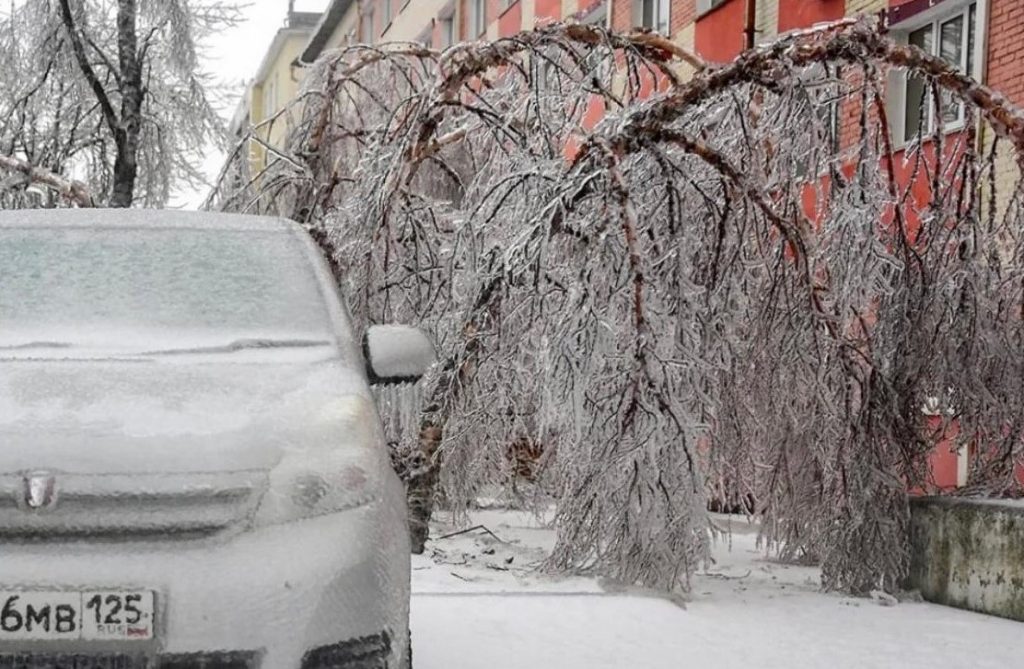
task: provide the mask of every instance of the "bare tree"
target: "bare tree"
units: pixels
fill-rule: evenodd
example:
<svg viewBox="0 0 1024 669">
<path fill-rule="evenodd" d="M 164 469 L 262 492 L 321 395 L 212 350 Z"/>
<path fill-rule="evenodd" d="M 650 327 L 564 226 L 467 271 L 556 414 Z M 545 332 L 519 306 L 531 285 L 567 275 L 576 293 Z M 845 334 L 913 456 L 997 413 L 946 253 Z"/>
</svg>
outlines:
<svg viewBox="0 0 1024 669">
<path fill-rule="evenodd" d="M 458 511 L 482 491 L 509 481 L 508 444 L 522 438 L 544 445 L 541 478 L 557 500 L 558 541 L 549 564 L 664 587 L 682 587 L 708 552 L 707 499 L 754 500 L 769 548 L 822 561 L 825 585 L 857 591 L 898 588 L 907 569 L 907 489 L 928 487 L 927 459 L 936 441 L 920 408 L 939 397 L 963 436 L 984 443 L 972 481 L 988 493 L 1014 494 L 1024 420 L 1024 255 L 1021 181 L 1002 187 L 996 170 L 1024 161 L 1024 115 L 1003 98 L 914 47 L 894 45 L 867 22 L 846 21 L 784 36 L 716 69 L 653 34 L 617 35 L 585 26 L 553 26 L 490 43 L 462 44 L 440 53 L 410 45 L 356 47 L 328 55 L 317 65 L 291 114 L 302 121 L 265 170 L 253 175 L 240 149 L 211 204 L 227 209 L 282 214 L 304 222 L 329 254 L 359 322 L 411 321 L 431 329 L 441 344 L 443 359 L 423 389 L 418 422 L 405 430 L 413 534 L 421 549 L 437 492 Z M 892 67 L 924 79 L 932 105 L 963 104 L 967 130 L 950 135 L 926 123 L 895 157 L 883 91 Z M 837 132 L 832 114 L 851 120 Z"/>
<path fill-rule="evenodd" d="M 5 85 L 0 100 L 0 152 L 63 178 L 76 177 L 107 206 L 163 206 L 176 186 L 198 187 L 204 180 L 199 168 L 207 146 L 224 142 L 224 127 L 208 85 L 212 81 L 199 64 L 197 50 L 207 37 L 238 19 L 235 4 L 211 0 L 201 2 L 140 0 L 28 0 L 15 7 L 0 23 L 0 51 L 8 65 L 2 75 Z M 40 204 L 8 188 L 8 206 L 29 206 Z"/>
</svg>

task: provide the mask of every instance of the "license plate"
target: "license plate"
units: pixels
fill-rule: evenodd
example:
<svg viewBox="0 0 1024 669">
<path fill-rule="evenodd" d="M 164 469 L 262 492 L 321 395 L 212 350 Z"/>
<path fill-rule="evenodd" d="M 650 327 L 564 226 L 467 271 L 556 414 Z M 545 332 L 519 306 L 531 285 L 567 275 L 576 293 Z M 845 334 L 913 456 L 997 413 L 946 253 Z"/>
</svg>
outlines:
<svg viewBox="0 0 1024 669">
<path fill-rule="evenodd" d="M 152 640 L 154 636 L 155 613 L 153 592 L 142 590 L 52 591 L 27 591 L 0 591 L 0 641 L 50 641 L 73 640 L 131 642 Z"/>
</svg>

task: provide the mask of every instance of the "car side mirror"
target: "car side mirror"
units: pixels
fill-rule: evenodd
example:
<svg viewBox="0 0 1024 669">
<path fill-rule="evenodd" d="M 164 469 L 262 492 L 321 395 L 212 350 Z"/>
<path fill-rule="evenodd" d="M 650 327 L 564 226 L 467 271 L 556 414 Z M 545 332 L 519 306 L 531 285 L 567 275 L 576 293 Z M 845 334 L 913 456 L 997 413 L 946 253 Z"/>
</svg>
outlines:
<svg viewBox="0 0 1024 669">
<path fill-rule="evenodd" d="M 371 384 L 389 384 L 412 383 L 420 379 L 436 361 L 437 356 L 434 344 L 428 335 L 417 327 L 394 325 L 375 325 L 368 328 L 363 343 L 364 354 L 367 365 L 367 373 Z"/>
</svg>

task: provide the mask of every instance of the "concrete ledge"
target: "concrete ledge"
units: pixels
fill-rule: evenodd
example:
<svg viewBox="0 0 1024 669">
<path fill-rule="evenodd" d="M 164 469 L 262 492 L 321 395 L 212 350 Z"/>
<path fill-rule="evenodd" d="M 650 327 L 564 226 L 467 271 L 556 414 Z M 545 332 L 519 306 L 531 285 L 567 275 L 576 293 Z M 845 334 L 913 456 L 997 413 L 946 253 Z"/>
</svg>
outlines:
<svg viewBox="0 0 1024 669">
<path fill-rule="evenodd" d="M 930 497 L 911 499 L 911 566 L 909 586 L 919 590 L 928 601 L 1024 621 L 1024 502 L 1013 500 L 986 500 L 945 497 Z"/>
</svg>

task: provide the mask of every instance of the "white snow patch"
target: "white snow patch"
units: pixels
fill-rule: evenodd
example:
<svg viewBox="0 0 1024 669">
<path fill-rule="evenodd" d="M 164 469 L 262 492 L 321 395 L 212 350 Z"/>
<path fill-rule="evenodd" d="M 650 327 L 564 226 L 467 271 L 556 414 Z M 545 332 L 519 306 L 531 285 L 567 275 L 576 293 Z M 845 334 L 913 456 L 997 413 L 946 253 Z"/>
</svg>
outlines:
<svg viewBox="0 0 1024 669">
<path fill-rule="evenodd" d="M 714 566 L 694 577 L 691 601 L 683 607 L 653 593 L 628 589 L 618 595 L 591 578 L 552 578 L 526 569 L 539 563 L 554 542 L 553 532 L 527 513 L 496 511 L 474 513 L 471 525 L 484 525 L 503 541 L 498 541 L 481 530 L 428 544 L 428 555 L 414 558 L 412 621 L 416 669 L 580 669 L 713 667 L 717 669 L 804 669 L 919 668 L 999 668 L 1019 665 L 1019 638 L 1024 629 L 1019 623 L 926 603 L 906 602 L 890 607 L 872 599 L 857 599 L 819 592 L 819 569 L 776 563 L 755 546 L 756 528 L 741 520 L 718 518 L 732 527 L 732 538 L 715 544 Z M 455 531 L 449 524 L 437 524 L 432 537 Z"/>
</svg>

